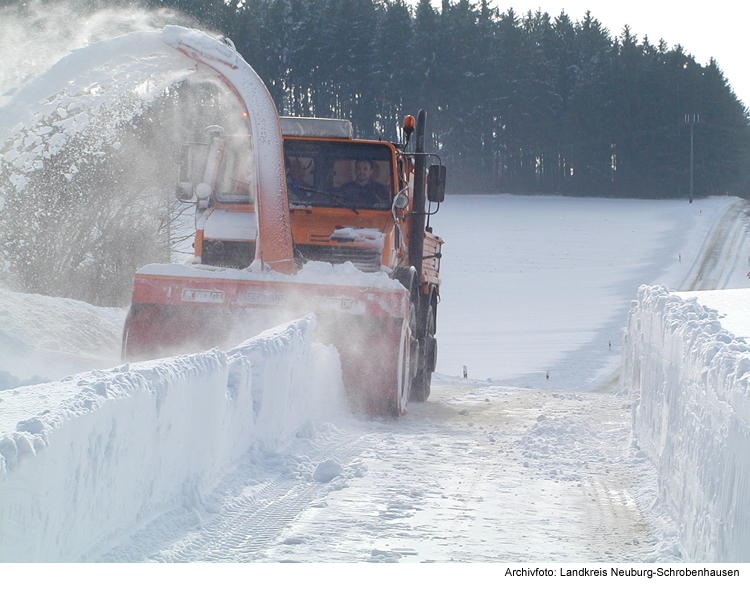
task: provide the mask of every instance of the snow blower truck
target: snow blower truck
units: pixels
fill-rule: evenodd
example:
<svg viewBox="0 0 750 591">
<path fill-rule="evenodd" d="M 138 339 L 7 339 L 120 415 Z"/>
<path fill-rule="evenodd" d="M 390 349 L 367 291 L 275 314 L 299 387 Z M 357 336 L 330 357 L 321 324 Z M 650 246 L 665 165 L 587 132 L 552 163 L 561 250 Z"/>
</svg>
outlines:
<svg viewBox="0 0 750 591">
<path fill-rule="evenodd" d="M 196 65 L 214 71 L 235 93 L 243 105 L 248 134 L 227 136 L 219 126 L 208 127 L 206 141 L 182 147 L 176 197 L 195 204 L 196 224 L 193 260 L 186 264 L 150 264 L 135 274 L 133 295 L 123 334 L 123 355 L 126 360 L 138 360 L 239 342 L 277 324 L 313 312 L 317 317 L 316 339 L 336 345 L 351 405 L 369 415 L 404 414 L 408 401 L 423 401 L 429 396 L 431 377 L 436 365 L 437 343 L 435 339 L 442 239 L 433 234 L 428 222 L 445 197 L 445 169 L 436 155 L 425 153 L 425 111 L 404 119 L 402 144 L 354 139 L 349 120 L 279 117 L 264 83 L 243 59 L 223 43 L 212 49 L 204 37 L 198 39 L 183 34 L 172 42 L 176 49 L 196 59 Z M 413 134 L 415 145 L 413 152 L 406 151 Z"/>
</svg>

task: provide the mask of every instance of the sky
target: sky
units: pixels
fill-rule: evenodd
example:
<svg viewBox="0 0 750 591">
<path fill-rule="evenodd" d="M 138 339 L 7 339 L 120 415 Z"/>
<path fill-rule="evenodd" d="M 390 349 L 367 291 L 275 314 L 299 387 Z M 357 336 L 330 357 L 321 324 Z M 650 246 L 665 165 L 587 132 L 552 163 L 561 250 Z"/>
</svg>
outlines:
<svg viewBox="0 0 750 591">
<path fill-rule="evenodd" d="M 626 23 L 640 40 L 647 34 L 653 45 L 663 38 L 670 47 L 679 44 L 701 64 L 706 64 L 713 56 L 724 72 L 737 96 L 746 106 L 750 106 L 750 73 L 747 67 L 750 50 L 746 42 L 747 24 L 750 20 L 750 3 L 733 0 L 714 0 L 709 3 L 691 1 L 629 0 L 625 2 L 614 2 L 610 0 L 567 0 L 563 2 L 543 0 L 491 0 L 490 5 L 498 8 L 503 12 L 512 7 L 519 14 L 539 10 L 557 17 L 563 10 L 574 20 L 580 20 L 588 9 L 610 31 L 610 35 L 619 35 Z M 433 5 L 439 5 L 441 0 L 433 0 Z M 418 0 L 411 0 L 415 5 Z"/>
</svg>

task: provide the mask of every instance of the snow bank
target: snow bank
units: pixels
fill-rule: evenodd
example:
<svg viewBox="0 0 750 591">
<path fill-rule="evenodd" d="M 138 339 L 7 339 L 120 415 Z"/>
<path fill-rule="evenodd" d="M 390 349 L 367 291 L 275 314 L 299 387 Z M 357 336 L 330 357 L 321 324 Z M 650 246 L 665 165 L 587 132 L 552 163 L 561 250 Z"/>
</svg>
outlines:
<svg viewBox="0 0 750 591">
<path fill-rule="evenodd" d="M 336 350 L 310 342 L 315 316 L 309 316 L 265 332 L 227 352 L 210 351 L 71 376 L 59 382 L 4 391 L 0 403 L 0 561 L 77 561 L 94 559 L 127 533 L 174 506 L 197 507 L 221 477 L 254 443 L 274 444 L 291 438 L 306 422 L 323 419 L 341 410 L 344 389 Z"/>
<path fill-rule="evenodd" d="M 101 308 L 76 300 L 15 292 L 0 288 L 0 382 L 0 390 L 61 379 L 72 374 L 93 369 L 111 367 L 119 363 L 125 310 L 117 308 Z"/>
<path fill-rule="evenodd" d="M 750 348 L 742 337 L 729 332 L 721 323 L 726 316 L 701 304 L 695 294 L 671 294 L 666 287 L 642 286 L 631 308 L 623 339 L 621 384 L 633 397 L 633 423 L 636 442 L 658 469 L 660 492 L 681 528 L 680 537 L 689 559 L 696 562 L 713 561 L 745 562 L 750 560 L 750 365 Z M 729 290 L 726 297 L 736 300 L 739 291 L 744 292 L 745 303 L 750 304 L 750 290 Z M 750 305 L 734 311 L 734 315 L 747 315 Z M 721 310 L 719 292 L 709 292 Z"/>
</svg>

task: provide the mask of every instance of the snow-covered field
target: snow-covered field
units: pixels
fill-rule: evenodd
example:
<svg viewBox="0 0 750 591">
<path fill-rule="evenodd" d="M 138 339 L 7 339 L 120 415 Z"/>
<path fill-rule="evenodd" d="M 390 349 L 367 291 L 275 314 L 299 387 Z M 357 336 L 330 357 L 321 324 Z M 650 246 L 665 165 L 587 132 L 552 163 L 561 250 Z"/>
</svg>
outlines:
<svg viewBox="0 0 750 591">
<path fill-rule="evenodd" d="M 445 240 L 439 326 L 440 357 L 437 371 L 449 375 L 461 375 L 463 365 L 467 365 L 469 377 L 527 387 L 578 389 L 588 388 L 617 369 L 620 357 L 620 329 L 624 326 L 629 304 L 641 284 L 664 284 L 673 289 L 694 289 L 696 256 L 711 238 L 709 231 L 736 199 L 717 198 L 689 203 L 685 200 L 664 201 L 505 196 L 456 196 L 447 200 L 433 224 Z M 734 212 L 720 226 L 721 237 L 738 236 L 741 243 L 732 245 L 733 260 L 720 259 L 724 272 L 709 289 L 750 286 L 746 273 L 750 269 L 744 235 L 731 225 L 744 223 Z"/>
</svg>

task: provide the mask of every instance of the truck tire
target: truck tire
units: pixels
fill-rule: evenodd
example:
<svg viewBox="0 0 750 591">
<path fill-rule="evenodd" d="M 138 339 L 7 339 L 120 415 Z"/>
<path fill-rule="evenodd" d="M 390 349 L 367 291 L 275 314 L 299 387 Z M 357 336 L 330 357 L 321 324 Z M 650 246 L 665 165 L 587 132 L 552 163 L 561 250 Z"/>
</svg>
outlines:
<svg viewBox="0 0 750 591">
<path fill-rule="evenodd" d="M 413 368 L 411 360 L 411 341 L 413 341 L 409 327 L 405 326 L 399 343 L 398 364 L 396 368 L 397 391 L 396 392 L 396 416 L 405 415 L 407 410 L 407 405 L 410 399 L 413 381 Z"/>
<path fill-rule="evenodd" d="M 421 402 L 427 400 L 430 394 L 432 374 L 435 370 L 437 355 L 437 342 L 435 338 L 436 324 L 437 296 L 432 290 L 424 303 L 424 312 L 420 319 L 418 332 L 419 344 L 418 366 L 411 386 L 410 401 Z"/>
<path fill-rule="evenodd" d="M 420 350 L 419 335 L 421 334 L 422 326 L 420 311 L 420 298 L 418 286 L 417 272 L 414 267 L 400 267 L 394 270 L 393 279 L 397 280 L 409 291 L 410 297 L 409 323 L 410 331 L 410 353 L 411 373 L 410 380 L 413 381 L 421 364 L 420 361 Z M 411 394 L 409 394 L 409 400 L 411 400 Z"/>
</svg>

